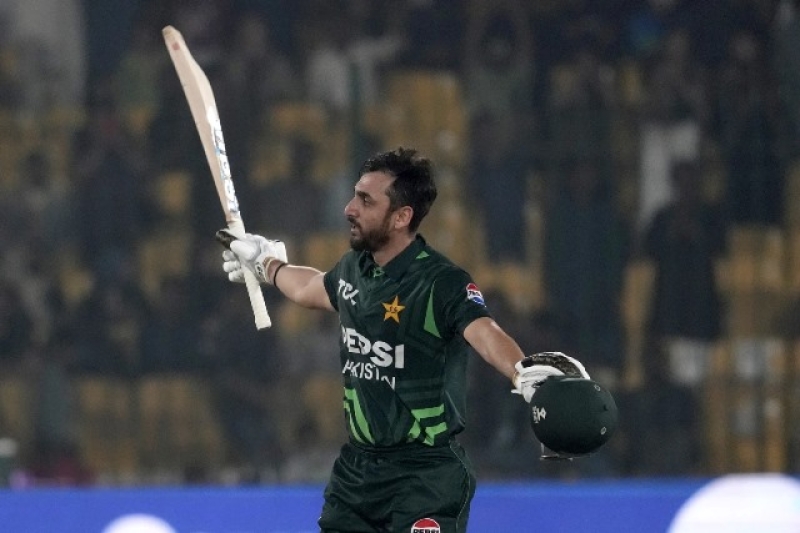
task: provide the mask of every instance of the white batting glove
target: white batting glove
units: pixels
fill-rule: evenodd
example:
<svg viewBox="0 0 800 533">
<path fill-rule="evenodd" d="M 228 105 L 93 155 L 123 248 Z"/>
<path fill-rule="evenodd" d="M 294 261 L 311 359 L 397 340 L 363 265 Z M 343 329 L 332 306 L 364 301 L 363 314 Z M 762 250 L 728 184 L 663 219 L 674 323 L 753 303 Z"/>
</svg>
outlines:
<svg viewBox="0 0 800 533">
<path fill-rule="evenodd" d="M 269 240 L 259 235 L 246 234 L 244 239 L 236 239 L 230 242 L 230 250 L 223 251 L 223 269 L 228 275 L 229 280 L 233 282 L 244 282 L 244 273 L 243 268 L 250 270 L 261 283 L 271 284 L 272 280 L 268 279 L 267 274 L 269 264 L 276 260 L 284 263 L 288 262 L 285 244 L 278 240 Z"/>
<path fill-rule="evenodd" d="M 245 283 L 244 272 L 237 256 L 231 250 L 226 250 L 222 252 L 223 262 L 223 270 L 227 273 L 229 281 L 237 283 Z"/>
<path fill-rule="evenodd" d="M 560 352 L 541 352 L 526 357 L 515 364 L 516 371 L 513 380 L 515 388 L 512 393 L 522 395 L 526 402 L 530 402 L 537 389 L 548 377 L 564 375 L 589 379 L 589 375 L 582 364 L 572 357 Z"/>
</svg>

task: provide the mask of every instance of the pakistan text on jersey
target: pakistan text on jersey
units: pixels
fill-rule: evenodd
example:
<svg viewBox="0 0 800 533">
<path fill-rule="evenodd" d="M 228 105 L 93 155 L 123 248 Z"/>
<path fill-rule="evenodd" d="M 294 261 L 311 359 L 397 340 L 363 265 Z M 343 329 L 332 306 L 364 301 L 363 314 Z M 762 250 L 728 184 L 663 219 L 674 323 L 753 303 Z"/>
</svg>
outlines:
<svg viewBox="0 0 800 533">
<path fill-rule="evenodd" d="M 395 387 L 395 376 L 381 375 L 382 370 L 381 367 L 369 362 L 356 362 L 349 360 L 347 360 L 342 370 L 342 374 L 348 374 L 355 378 L 367 380 L 381 381 L 386 382 L 393 390 Z"/>
</svg>

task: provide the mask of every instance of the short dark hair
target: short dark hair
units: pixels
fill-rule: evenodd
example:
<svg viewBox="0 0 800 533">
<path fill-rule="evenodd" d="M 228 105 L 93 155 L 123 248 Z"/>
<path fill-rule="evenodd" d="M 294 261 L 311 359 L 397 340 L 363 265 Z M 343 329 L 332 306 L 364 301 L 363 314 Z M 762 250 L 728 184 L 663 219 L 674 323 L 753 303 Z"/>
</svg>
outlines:
<svg viewBox="0 0 800 533">
<path fill-rule="evenodd" d="M 430 160 L 422 156 L 414 149 L 401 147 L 394 150 L 379 153 L 366 160 L 361 167 L 359 175 L 363 175 L 370 172 L 384 172 L 396 178 L 386 191 L 390 201 L 390 209 L 395 210 L 404 206 L 411 206 L 413 213 L 409 226 L 409 231 L 416 232 L 423 219 L 428 213 L 437 196 L 432 164 Z"/>
</svg>

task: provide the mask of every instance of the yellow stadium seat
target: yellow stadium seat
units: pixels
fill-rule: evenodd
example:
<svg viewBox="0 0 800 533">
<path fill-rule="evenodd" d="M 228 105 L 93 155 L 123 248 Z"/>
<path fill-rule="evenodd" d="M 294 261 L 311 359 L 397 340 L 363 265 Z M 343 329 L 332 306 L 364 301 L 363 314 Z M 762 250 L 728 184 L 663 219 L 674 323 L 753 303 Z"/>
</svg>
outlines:
<svg viewBox="0 0 800 533">
<path fill-rule="evenodd" d="M 796 160 L 790 166 L 785 176 L 784 208 L 786 219 L 786 223 L 789 228 L 796 231 L 800 228 L 800 160 Z"/>
<path fill-rule="evenodd" d="M 139 267 L 139 277 L 142 288 L 149 298 L 158 298 L 163 280 L 172 277 L 183 277 L 188 274 L 189 266 L 189 260 L 192 256 L 192 234 L 188 227 L 178 224 L 174 227 L 165 227 L 161 232 L 150 235 L 139 243 L 138 255 Z"/>
<path fill-rule="evenodd" d="M 313 179 L 321 184 L 347 167 L 351 150 L 351 134 L 353 126 L 345 117 L 339 117 L 330 113 L 322 106 L 298 102 L 279 103 L 270 108 L 267 130 L 261 133 L 262 140 L 258 145 L 253 161 L 254 173 L 251 177 L 253 183 L 262 184 L 286 177 L 290 169 L 290 148 L 293 140 L 299 138 L 306 140 L 314 146 L 314 159 L 312 167 Z"/>
<path fill-rule="evenodd" d="M 136 140 L 145 141 L 149 132 L 151 124 L 155 116 L 156 110 L 152 105 L 144 104 L 137 104 L 123 110 L 123 118 L 126 126 Z"/>
<path fill-rule="evenodd" d="M 73 309 L 83 301 L 90 294 L 95 283 L 95 279 L 93 273 L 79 262 L 76 250 L 68 250 L 62 257 L 59 263 L 59 268 L 57 273 L 58 279 L 58 285 L 65 304 L 68 308 Z"/>
<path fill-rule="evenodd" d="M 629 330 L 642 328 L 647 320 L 653 296 L 656 271 L 656 267 L 651 261 L 639 260 L 630 263 L 626 266 L 621 297 L 623 321 Z"/>
<path fill-rule="evenodd" d="M 333 375 L 323 375 L 311 376 L 303 386 L 302 391 L 304 403 L 318 438 L 321 444 L 328 446 L 341 442 L 346 436 L 343 422 L 341 406 L 343 393 L 341 379 L 337 373 Z"/>
<path fill-rule="evenodd" d="M 189 173 L 185 171 L 170 171 L 164 173 L 158 177 L 156 185 L 156 198 L 163 213 L 172 217 L 182 217 L 187 215 L 191 201 L 191 177 Z"/>
<path fill-rule="evenodd" d="M 273 106 L 270 111 L 270 131 L 274 134 L 280 136 L 290 136 L 301 135 L 312 140 L 319 140 L 326 128 L 328 117 L 323 107 L 305 103 L 284 103 Z"/>
<path fill-rule="evenodd" d="M 306 263 L 314 266 L 323 270 L 331 269 L 341 257 L 343 253 L 349 249 L 349 241 L 347 235 L 340 231 L 320 231 L 309 235 L 305 241 L 303 255 Z"/>
<path fill-rule="evenodd" d="M 621 312 L 626 334 L 626 356 L 624 378 L 626 385 L 631 388 L 638 388 L 644 381 L 644 362 L 645 328 L 653 296 L 656 267 L 651 261 L 643 260 L 637 260 L 628 264 L 625 271 L 621 299 Z"/>
<path fill-rule="evenodd" d="M 25 377 L 16 375 L 8 375 L 0 378 L 0 435 L 15 439 L 24 450 L 33 440 L 33 422 L 34 418 L 33 414 L 34 400 L 31 384 Z"/>
<path fill-rule="evenodd" d="M 772 227 L 741 225 L 729 229 L 729 252 L 727 260 L 729 271 L 729 289 L 734 292 L 750 292 L 754 290 L 765 290 L 780 291 L 784 290 L 786 283 L 785 267 L 787 239 L 782 230 L 777 227 Z"/>
<path fill-rule="evenodd" d="M 57 106 L 50 110 L 45 117 L 45 128 L 48 133 L 68 137 L 77 130 L 82 127 L 86 120 L 86 112 L 82 107 L 76 106 Z"/>
<path fill-rule="evenodd" d="M 729 392 L 731 376 L 731 365 L 730 343 L 725 341 L 717 342 L 712 353 L 709 376 L 704 387 L 705 392 L 703 396 L 704 402 L 705 428 L 706 434 L 705 439 L 707 454 L 710 460 L 709 469 L 712 473 L 721 474 L 727 472 L 730 464 L 730 441 L 731 437 L 729 413 Z"/>
<path fill-rule="evenodd" d="M 498 277 L 498 285 L 514 309 L 523 313 L 529 313 L 542 306 L 541 281 L 541 271 L 531 269 L 524 264 L 507 262 L 495 265 Z"/>
<path fill-rule="evenodd" d="M 643 102 L 645 94 L 642 68 L 636 61 L 631 60 L 622 62 L 619 66 L 617 79 L 618 81 L 618 91 L 622 104 L 627 107 L 635 109 Z"/>
<path fill-rule="evenodd" d="M 724 339 L 716 344 L 712 358 L 709 378 L 703 386 L 704 414 L 707 447 L 711 474 L 735 472 L 781 472 L 786 470 L 788 463 L 786 443 L 788 435 L 792 430 L 796 409 L 785 393 L 788 377 L 793 374 L 789 367 L 790 361 L 787 344 L 778 339 L 761 338 L 740 340 Z M 797 364 L 796 357 L 791 359 L 793 365 Z"/>
<path fill-rule="evenodd" d="M 75 383 L 78 417 L 78 440 L 79 448 L 87 467 L 99 477 L 123 477 L 132 475 L 138 467 L 138 452 L 137 441 L 134 431 L 134 407 L 131 386 L 127 381 L 120 379 L 97 377 L 78 378 Z"/>
<path fill-rule="evenodd" d="M 179 471 L 188 465 L 200 461 L 208 465 L 218 466 L 222 462 L 224 452 L 223 441 L 209 386 L 203 379 L 187 375 L 171 375 L 167 376 L 151 376 L 140 379 L 136 393 L 139 411 L 137 430 L 140 439 L 143 465 L 152 470 Z"/>
<path fill-rule="evenodd" d="M 389 146 L 397 146 L 411 143 L 434 159 L 442 167 L 460 168 L 463 164 L 463 159 L 466 142 L 468 117 L 461 84 L 456 76 L 448 72 L 397 71 L 388 76 L 387 91 L 386 116 L 389 127 L 383 129 L 383 144 Z"/>
<path fill-rule="evenodd" d="M 800 228 L 792 230 L 787 236 L 786 249 L 787 263 L 787 288 L 794 294 L 800 293 Z"/>
</svg>

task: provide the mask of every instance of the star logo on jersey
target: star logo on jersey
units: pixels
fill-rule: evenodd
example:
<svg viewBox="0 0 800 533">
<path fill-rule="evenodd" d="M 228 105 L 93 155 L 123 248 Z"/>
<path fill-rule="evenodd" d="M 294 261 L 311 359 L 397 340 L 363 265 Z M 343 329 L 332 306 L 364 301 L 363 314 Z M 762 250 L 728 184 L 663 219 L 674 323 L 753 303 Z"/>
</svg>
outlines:
<svg viewBox="0 0 800 533">
<path fill-rule="evenodd" d="M 391 318 L 397 323 L 399 324 L 400 320 L 399 313 L 405 309 L 406 306 L 400 305 L 398 296 L 395 296 L 393 301 L 389 303 L 381 303 L 385 309 L 384 320 L 385 321 Z"/>
</svg>

